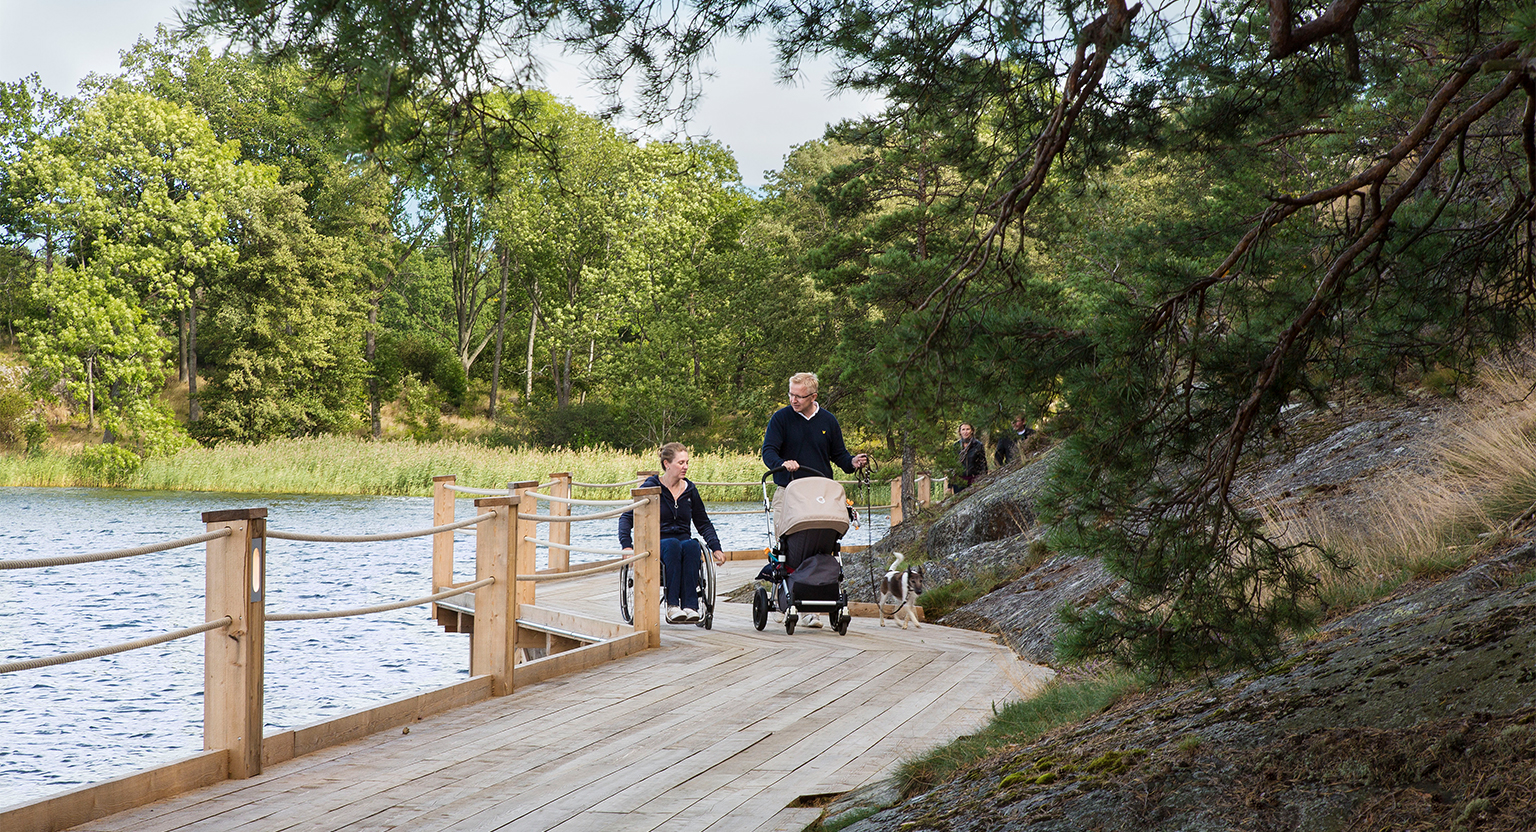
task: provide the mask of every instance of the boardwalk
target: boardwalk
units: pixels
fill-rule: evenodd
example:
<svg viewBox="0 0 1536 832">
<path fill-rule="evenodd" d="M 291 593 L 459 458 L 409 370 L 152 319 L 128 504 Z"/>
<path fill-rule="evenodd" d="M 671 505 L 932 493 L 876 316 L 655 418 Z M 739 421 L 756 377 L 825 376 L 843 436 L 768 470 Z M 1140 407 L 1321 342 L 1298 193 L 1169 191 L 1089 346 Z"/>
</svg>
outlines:
<svg viewBox="0 0 1536 832">
<path fill-rule="evenodd" d="M 844 792 L 886 777 L 904 756 L 974 729 L 991 717 L 993 704 L 1019 698 L 1043 681 L 1048 671 L 1020 661 L 984 634 L 926 625 L 916 632 L 857 618 L 846 637 L 827 630 L 753 630 L 747 604 L 721 604 L 712 632 L 689 626 L 666 626 L 663 647 L 421 721 L 404 732 L 397 729 L 279 764 L 251 779 L 226 782 L 77 827 L 98 832 L 408 830 L 412 832 L 463 832 L 499 830 L 801 830 L 820 810 L 791 806 L 801 797 Z M 613 618 L 616 579 L 610 574 L 539 588 L 540 603 Z M 725 588 L 745 584 L 757 564 L 728 564 L 721 575 Z"/>
</svg>

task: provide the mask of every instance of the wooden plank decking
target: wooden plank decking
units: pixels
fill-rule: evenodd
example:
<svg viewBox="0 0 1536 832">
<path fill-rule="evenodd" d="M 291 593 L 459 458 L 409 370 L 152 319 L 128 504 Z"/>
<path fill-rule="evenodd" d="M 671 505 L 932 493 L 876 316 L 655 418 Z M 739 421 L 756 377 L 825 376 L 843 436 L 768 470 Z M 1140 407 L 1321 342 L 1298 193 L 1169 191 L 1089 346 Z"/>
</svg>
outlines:
<svg viewBox="0 0 1536 832">
<path fill-rule="evenodd" d="M 249 780 L 228 781 L 77 827 L 96 832 L 409 830 L 413 832 L 632 830 L 800 830 L 821 810 L 789 807 L 798 797 L 839 793 L 880 780 L 906 755 L 975 729 L 991 717 L 993 705 L 1026 695 L 1047 678 L 1050 671 L 1023 662 L 984 634 L 929 625 L 913 632 L 859 618 L 845 637 L 823 628 L 786 635 L 781 625 L 757 632 L 746 604 L 721 604 L 712 632 L 691 626 L 665 626 L 662 647 L 423 720 L 407 731 L 392 730 L 275 765 Z M 539 604 L 615 619 L 617 580 L 610 574 L 539 587 Z M 724 588 L 745 584 L 758 565 L 731 563 L 720 571 Z"/>
</svg>

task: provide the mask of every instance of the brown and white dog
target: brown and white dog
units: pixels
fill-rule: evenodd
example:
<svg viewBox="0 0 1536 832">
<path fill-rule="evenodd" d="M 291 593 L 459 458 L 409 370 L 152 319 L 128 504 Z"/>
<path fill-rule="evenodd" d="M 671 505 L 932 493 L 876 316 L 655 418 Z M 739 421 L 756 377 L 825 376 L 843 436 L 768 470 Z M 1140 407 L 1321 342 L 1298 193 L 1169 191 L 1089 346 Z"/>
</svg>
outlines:
<svg viewBox="0 0 1536 832">
<path fill-rule="evenodd" d="M 896 556 L 881 581 L 879 596 L 880 625 L 884 627 L 888 608 L 892 618 L 900 621 L 902 628 L 906 630 L 909 619 L 914 628 L 920 628 L 915 610 L 917 599 L 923 590 L 924 573 L 921 567 L 898 569 L 905 556 L 897 551 Z"/>
</svg>

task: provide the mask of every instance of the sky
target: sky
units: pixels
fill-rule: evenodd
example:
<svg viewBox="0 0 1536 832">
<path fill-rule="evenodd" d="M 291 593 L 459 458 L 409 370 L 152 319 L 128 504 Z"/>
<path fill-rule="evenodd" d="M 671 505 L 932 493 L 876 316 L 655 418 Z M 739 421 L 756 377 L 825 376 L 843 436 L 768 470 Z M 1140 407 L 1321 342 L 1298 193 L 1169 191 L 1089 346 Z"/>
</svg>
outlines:
<svg viewBox="0 0 1536 832">
<path fill-rule="evenodd" d="M 728 43 L 717 49 L 714 65 L 717 77 L 705 83 L 703 99 L 687 127 L 688 135 L 712 137 L 732 150 L 746 186 L 760 188 L 766 171 L 780 169 L 785 155 L 796 145 L 821 137 L 827 124 L 873 111 L 875 104 L 847 94 L 833 96 L 827 91 L 827 64 L 808 65 L 796 86 L 783 86 L 775 80 L 770 47 L 762 40 L 746 44 Z M 159 24 L 175 25 L 177 9 L 186 4 L 177 0 L 0 0 L 0 81 L 15 81 L 36 71 L 46 87 L 58 93 L 74 94 L 78 82 L 90 73 L 113 73 L 119 69 L 119 54 Z M 545 77 L 550 91 L 586 111 L 597 111 L 598 100 L 573 62 L 555 61 Z"/>
</svg>

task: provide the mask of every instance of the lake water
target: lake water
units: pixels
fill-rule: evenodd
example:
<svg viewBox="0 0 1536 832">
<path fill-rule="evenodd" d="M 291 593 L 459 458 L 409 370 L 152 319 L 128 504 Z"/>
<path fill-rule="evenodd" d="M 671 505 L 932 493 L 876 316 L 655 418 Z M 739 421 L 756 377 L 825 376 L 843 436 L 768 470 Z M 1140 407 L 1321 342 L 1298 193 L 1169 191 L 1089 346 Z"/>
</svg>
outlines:
<svg viewBox="0 0 1536 832">
<path fill-rule="evenodd" d="M 0 808 L 132 773 L 202 750 L 203 637 L 199 635 L 116 655 L 0 676 Z M 269 530 L 316 534 L 379 534 L 431 527 L 430 498 L 297 496 L 72 489 L 0 488 L 0 560 L 84 554 L 194 536 L 203 532 L 202 511 L 266 506 Z M 265 715 L 268 732 L 305 725 L 468 678 L 469 636 L 443 633 L 423 606 L 373 615 L 313 621 L 267 623 Z M 39 658 L 130 641 L 200 624 L 204 619 L 204 544 L 99 563 L 0 572 L 0 662 Z M 270 613 L 351 609 L 419 597 L 430 593 L 430 537 L 383 543 L 329 544 L 276 540 L 268 541 L 267 608 Z M 768 538 L 763 514 L 725 515 L 728 510 L 761 509 L 761 504 L 712 504 L 714 522 L 725 549 L 761 548 Z M 572 546 L 615 549 L 617 519 L 572 524 Z M 474 535 L 456 533 L 456 579 L 471 580 L 474 573 Z M 884 535 L 888 517 L 876 512 L 869 527 L 850 531 L 845 542 L 857 546 Z M 472 503 L 459 500 L 458 518 L 472 517 Z M 574 506 L 574 514 L 607 511 L 607 507 Z M 603 557 L 572 552 L 573 564 Z"/>
</svg>

